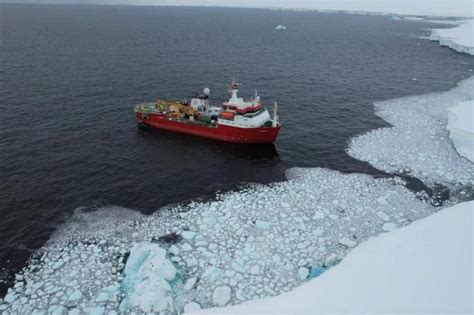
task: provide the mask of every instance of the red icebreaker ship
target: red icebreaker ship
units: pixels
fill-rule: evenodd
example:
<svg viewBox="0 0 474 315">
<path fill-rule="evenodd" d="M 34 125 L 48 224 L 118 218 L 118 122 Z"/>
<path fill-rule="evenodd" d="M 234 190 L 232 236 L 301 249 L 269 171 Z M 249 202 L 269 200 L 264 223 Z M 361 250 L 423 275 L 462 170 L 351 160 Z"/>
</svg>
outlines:
<svg viewBox="0 0 474 315">
<path fill-rule="evenodd" d="M 268 111 L 260 101 L 260 97 L 255 92 L 255 98 L 247 101 L 237 96 L 240 84 L 233 82 L 230 87 L 231 98 L 218 107 L 209 105 L 209 96 L 210 92 L 208 88 L 203 89 L 202 94 L 192 96 L 190 103 L 186 100 L 179 101 L 159 99 L 153 103 L 143 103 L 136 105 L 134 111 L 138 123 L 148 126 L 169 131 L 236 143 L 273 143 L 276 139 L 281 127 L 278 121 L 276 102 L 273 108 L 273 118 Z"/>
</svg>

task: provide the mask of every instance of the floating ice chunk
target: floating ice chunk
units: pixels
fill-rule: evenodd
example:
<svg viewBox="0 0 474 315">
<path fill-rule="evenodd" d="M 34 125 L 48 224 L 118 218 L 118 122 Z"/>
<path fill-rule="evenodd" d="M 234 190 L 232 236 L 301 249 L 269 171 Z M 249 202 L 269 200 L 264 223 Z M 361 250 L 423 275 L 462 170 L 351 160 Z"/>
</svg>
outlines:
<svg viewBox="0 0 474 315">
<path fill-rule="evenodd" d="M 132 249 L 124 270 L 125 277 L 122 283 L 122 289 L 125 293 L 125 297 L 120 304 L 120 311 L 125 312 L 132 310 L 130 309 L 136 308 L 144 312 L 159 312 L 172 309 L 173 305 L 173 301 L 171 295 L 171 288 L 168 282 L 173 280 L 176 275 L 176 270 L 172 263 L 166 257 L 166 251 L 158 245 L 150 242 L 143 242 L 135 245 Z"/>
<path fill-rule="evenodd" d="M 450 132 L 450 137 L 458 153 L 463 156 L 474 162 L 474 100 L 459 102 L 457 105 L 447 109 L 448 113 L 448 123 L 447 128 Z"/>
<path fill-rule="evenodd" d="M 184 243 L 181 248 L 182 248 L 183 251 L 187 252 L 192 250 L 193 249 L 191 245 L 187 243 Z"/>
<path fill-rule="evenodd" d="M 188 240 L 192 240 L 196 235 L 196 233 L 191 231 L 183 231 L 182 234 L 181 234 L 184 239 Z"/>
<path fill-rule="evenodd" d="M 298 275 L 300 280 L 304 280 L 308 278 L 309 272 L 308 268 L 304 267 L 300 267 L 298 270 Z"/>
<path fill-rule="evenodd" d="M 339 244 L 346 246 L 350 248 L 352 248 L 356 246 L 357 244 L 357 242 L 348 238 L 343 238 L 339 240 Z"/>
<path fill-rule="evenodd" d="M 322 219 L 326 216 L 325 215 L 322 211 L 316 211 L 314 214 L 313 218 L 316 220 Z"/>
<path fill-rule="evenodd" d="M 202 275 L 201 279 L 212 283 L 216 281 L 222 277 L 222 272 L 220 269 L 213 266 L 211 266 L 206 269 Z"/>
<path fill-rule="evenodd" d="M 10 303 L 10 304 L 14 302 L 17 298 L 17 297 L 16 293 L 12 290 L 8 290 L 8 292 L 6 296 L 5 295 L 4 300 L 6 303 Z"/>
<path fill-rule="evenodd" d="M 314 236 L 318 237 L 323 235 L 324 233 L 323 229 L 319 228 L 315 229 L 312 233 Z"/>
<path fill-rule="evenodd" d="M 329 266 L 334 266 L 338 264 L 342 259 L 339 255 L 332 253 L 334 254 L 329 255 L 325 260 L 325 265 L 331 267 Z"/>
<path fill-rule="evenodd" d="M 69 300 L 72 301 L 80 300 L 82 297 L 83 296 L 81 291 L 78 289 L 76 289 L 73 293 L 69 295 Z"/>
<path fill-rule="evenodd" d="M 208 226 L 208 227 L 212 227 L 213 226 L 217 223 L 217 219 L 214 217 L 205 217 L 202 219 L 202 223 Z"/>
<path fill-rule="evenodd" d="M 260 274 L 260 267 L 258 265 L 254 265 L 256 266 L 251 267 L 250 272 L 251 274 L 256 275 Z"/>
<path fill-rule="evenodd" d="M 378 211 L 377 214 L 377 216 L 381 218 L 382 220 L 388 222 L 386 221 L 390 221 L 390 217 L 384 212 L 382 211 Z"/>
<path fill-rule="evenodd" d="M 189 257 L 186 261 L 188 267 L 194 267 L 198 265 L 198 260 L 194 257 Z"/>
<path fill-rule="evenodd" d="M 240 264 L 239 263 L 234 261 L 233 263 L 232 261 L 231 267 L 236 271 L 242 273 L 244 273 L 246 269 L 245 268 L 245 267 Z"/>
<path fill-rule="evenodd" d="M 275 27 L 275 30 L 285 30 L 288 28 L 284 25 L 279 25 Z"/>
<path fill-rule="evenodd" d="M 216 306 L 224 306 L 230 301 L 231 297 L 232 289 L 228 286 L 220 286 L 215 289 L 212 296 L 213 304 Z"/>
<path fill-rule="evenodd" d="M 179 248 L 175 245 L 173 245 L 171 246 L 170 247 L 168 251 L 172 254 L 175 255 L 177 255 L 179 254 Z"/>
<path fill-rule="evenodd" d="M 269 222 L 261 220 L 256 220 L 255 225 L 259 228 L 263 230 L 267 230 L 270 229 L 271 225 Z"/>
<path fill-rule="evenodd" d="M 201 305 L 195 302 L 189 302 L 191 303 L 187 303 L 184 307 L 184 312 L 186 313 L 194 311 L 199 310 L 201 309 Z"/>
<path fill-rule="evenodd" d="M 387 222 L 389 223 L 385 223 L 382 227 L 383 231 L 389 232 L 398 228 L 398 225 L 397 224 L 392 222 Z"/>
<path fill-rule="evenodd" d="M 118 292 L 118 287 L 115 285 L 110 285 L 110 286 L 103 288 L 96 299 L 97 302 L 104 302 L 112 300 L 114 300 Z"/>
<path fill-rule="evenodd" d="M 184 289 L 188 291 L 194 288 L 194 287 L 197 282 L 197 278 L 195 277 L 191 277 L 193 278 L 190 278 L 186 281 L 184 285 Z"/>
</svg>

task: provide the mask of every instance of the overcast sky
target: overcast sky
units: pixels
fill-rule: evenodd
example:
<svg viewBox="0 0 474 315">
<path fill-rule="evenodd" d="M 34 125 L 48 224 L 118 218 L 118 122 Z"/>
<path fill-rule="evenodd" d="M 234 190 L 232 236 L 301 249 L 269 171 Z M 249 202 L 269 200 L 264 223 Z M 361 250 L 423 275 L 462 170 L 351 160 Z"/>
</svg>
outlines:
<svg viewBox="0 0 474 315">
<path fill-rule="evenodd" d="M 402 14 L 427 15 L 450 16 L 473 16 L 474 7 L 473 6 L 474 0 L 292 0 L 202 0 L 0 0 L 0 2 L 19 3 L 43 3 L 80 4 L 116 4 L 139 5 L 197 5 L 220 6 L 259 7 L 305 8 L 335 10 L 345 10 L 387 12 Z"/>
</svg>

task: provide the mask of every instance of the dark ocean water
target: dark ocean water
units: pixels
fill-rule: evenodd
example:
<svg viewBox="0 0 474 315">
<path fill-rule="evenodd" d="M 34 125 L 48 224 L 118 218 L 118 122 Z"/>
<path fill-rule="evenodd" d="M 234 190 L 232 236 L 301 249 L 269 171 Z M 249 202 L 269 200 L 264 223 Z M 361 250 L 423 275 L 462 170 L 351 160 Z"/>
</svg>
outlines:
<svg viewBox="0 0 474 315">
<path fill-rule="evenodd" d="M 373 101 L 448 89 L 471 74 L 474 67 L 473 59 L 419 38 L 435 25 L 421 22 L 396 21 L 386 17 L 241 9 L 96 6 L 33 6 L 0 4 L 1 47 L 0 56 L 0 279 L 7 280 L 71 213 L 78 207 L 94 208 L 103 205 L 119 205 L 150 214 L 166 204 L 211 197 L 219 190 L 237 189 L 246 183 L 266 183 L 284 179 L 284 171 L 290 167 L 326 167 L 346 172 L 379 173 L 366 164 L 350 158 L 344 151 L 351 136 L 386 125 L 373 114 Z M 283 129 L 275 146 L 247 146 L 228 144 L 137 128 L 133 115 L 133 105 L 141 101 L 151 101 L 159 97 L 185 97 L 207 85 L 216 104 L 228 97 L 227 85 L 234 75 L 243 84 L 241 94 L 251 96 L 255 87 L 267 104 L 278 101 Z M 278 23 L 288 25 L 286 32 L 273 30 Z"/>
</svg>

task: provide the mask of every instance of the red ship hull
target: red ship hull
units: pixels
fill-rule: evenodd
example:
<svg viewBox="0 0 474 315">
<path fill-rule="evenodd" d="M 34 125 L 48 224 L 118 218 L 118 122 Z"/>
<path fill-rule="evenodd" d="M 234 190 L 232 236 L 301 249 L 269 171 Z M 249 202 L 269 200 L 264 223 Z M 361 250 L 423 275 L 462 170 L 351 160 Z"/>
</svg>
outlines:
<svg viewBox="0 0 474 315">
<path fill-rule="evenodd" d="M 282 126 L 273 127 L 251 128 L 240 128 L 218 124 L 215 126 L 208 126 L 195 123 L 177 121 L 168 119 L 167 115 L 150 113 L 146 117 L 142 117 L 142 112 L 136 112 L 136 118 L 138 122 L 151 127 L 186 134 L 207 138 L 236 143 L 271 143 L 275 141 Z"/>
</svg>

